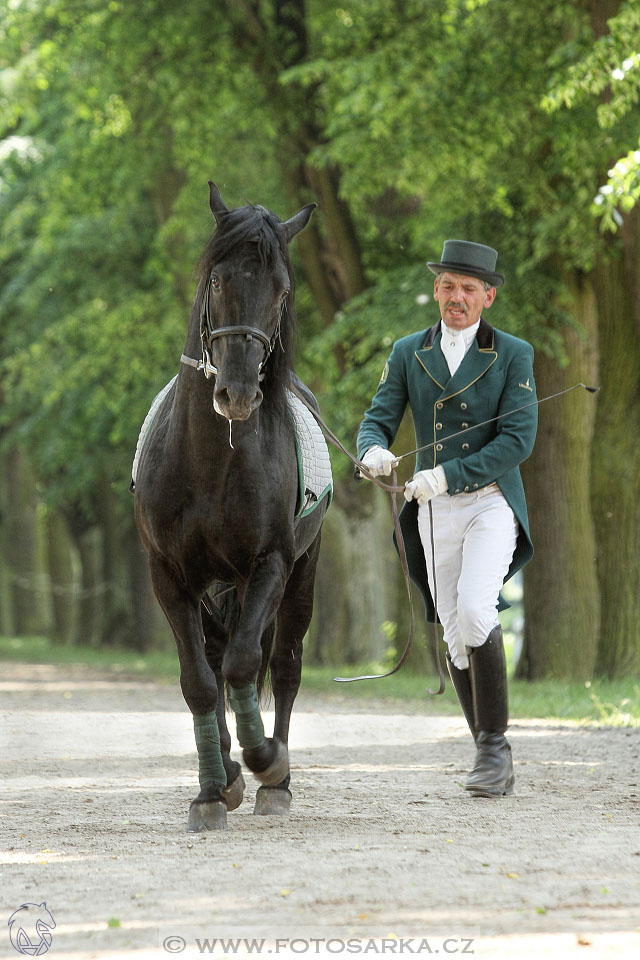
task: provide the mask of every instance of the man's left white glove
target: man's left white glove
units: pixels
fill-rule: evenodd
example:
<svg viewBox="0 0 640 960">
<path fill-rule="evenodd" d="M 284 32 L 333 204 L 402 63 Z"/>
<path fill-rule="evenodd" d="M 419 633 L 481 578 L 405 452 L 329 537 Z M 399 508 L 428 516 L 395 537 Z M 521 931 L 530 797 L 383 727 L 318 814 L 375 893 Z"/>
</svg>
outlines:
<svg viewBox="0 0 640 960">
<path fill-rule="evenodd" d="M 447 492 L 448 488 L 448 484 L 444 470 L 443 465 L 439 465 L 433 469 L 424 470 L 417 473 L 405 484 L 404 497 L 408 502 L 415 498 L 420 505 L 426 504 L 432 497 Z"/>
</svg>

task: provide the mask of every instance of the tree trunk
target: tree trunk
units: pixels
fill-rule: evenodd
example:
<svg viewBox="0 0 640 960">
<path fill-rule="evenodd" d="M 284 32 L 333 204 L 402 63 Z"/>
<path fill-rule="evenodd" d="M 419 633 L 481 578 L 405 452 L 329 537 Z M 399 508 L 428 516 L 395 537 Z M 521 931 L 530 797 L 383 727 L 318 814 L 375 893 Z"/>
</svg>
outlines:
<svg viewBox="0 0 640 960">
<path fill-rule="evenodd" d="M 392 620 L 396 609 L 393 566 L 397 561 L 390 540 L 390 518 L 385 496 L 372 497 L 367 513 L 363 516 L 361 504 L 356 514 L 347 503 L 334 501 L 323 524 L 323 544 L 316 577 L 314 615 L 309 641 L 309 661 L 331 665 L 368 662 L 382 659 L 390 642 L 384 624 Z"/>
<path fill-rule="evenodd" d="M 72 642 L 77 614 L 77 584 L 74 569 L 73 554 L 74 548 L 63 515 L 50 508 L 47 513 L 47 546 L 53 622 L 50 634 L 54 643 L 67 644 Z"/>
<path fill-rule="evenodd" d="M 123 541 L 123 520 L 119 514 L 116 501 L 109 477 L 103 474 L 98 484 L 98 497 L 96 503 L 96 511 L 101 533 L 101 571 L 104 590 L 103 597 L 100 630 L 100 645 L 109 646 L 123 644 L 127 645 L 132 639 L 132 613 L 127 585 L 129 572 Z"/>
<path fill-rule="evenodd" d="M 4 543 L 3 548 L 10 585 L 9 592 L 13 611 L 12 622 L 15 633 L 19 635 L 32 635 L 47 632 L 48 620 L 45 604 L 48 599 L 48 592 L 44 587 L 47 572 L 41 555 L 37 516 L 38 499 L 32 470 L 24 453 L 15 446 L 4 455 L 5 491 Z"/>
<path fill-rule="evenodd" d="M 81 572 L 78 605 L 78 613 L 74 641 L 76 645 L 95 647 L 99 646 L 102 617 L 104 585 L 101 566 L 102 551 L 100 530 L 97 526 L 78 528 L 71 530 L 80 560 Z"/>
<path fill-rule="evenodd" d="M 152 648 L 159 649 L 172 649 L 174 645 L 173 634 L 153 592 L 147 554 L 140 541 L 133 519 L 126 529 L 125 538 L 129 568 L 129 590 L 131 618 L 129 646 L 133 649 L 144 652 Z"/>
<path fill-rule="evenodd" d="M 301 206 L 314 199 L 320 203 L 322 222 L 315 218 L 297 241 L 303 270 L 325 325 L 332 324 L 336 312 L 349 299 L 364 290 L 367 285 L 359 242 L 349 207 L 340 196 L 340 170 L 334 166 L 312 166 L 307 158 L 323 142 L 317 119 L 323 108 L 315 86 L 294 82 L 280 83 L 283 72 L 304 62 L 309 54 L 305 0 L 275 0 L 272 11 L 273 23 L 268 22 L 269 13 L 258 6 L 244 5 L 241 13 L 237 3 L 227 3 L 228 16 L 234 27 L 238 47 L 249 52 L 253 68 L 265 90 L 279 134 L 278 159 L 291 204 Z M 337 348 L 337 360 L 340 365 L 342 359 Z"/>
<path fill-rule="evenodd" d="M 336 483 L 336 496 L 324 522 L 322 545 L 316 580 L 314 615 L 308 639 L 308 662 L 328 664 L 382 662 L 395 664 L 404 650 L 410 630 L 410 607 L 400 562 L 392 540 L 393 523 L 389 496 L 371 484 L 355 484 L 351 478 L 343 478 Z M 434 672 L 433 628 L 426 623 L 424 605 L 419 591 L 413 586 L 412 595 L 415 618 L 415 635 L 411 654 L 404 669 L 427 675 Z M 400 451 L 413 448 L 416 438 L 408 415 L 400 428 L 394 449 Z M 410 468 L 402 476 L 409 476 Z"/>
<path fill-rule="evenodd" d="M 540 406 L 540 419 L 535 451 L 523 468 L 532 533 L 536 554 L 532 562 L 524 570 L 525 637 L 523 653 L 517 675 L 533 680 L 548 677 L 588 679 L 595 669 L 600 617 L 599 594 L 595 563 L 595 535 L 590 509 L 590 455 L 595 415 L 594 398 L 580 390 Z M 581 275 L 573 275 L 566 279 L 573 299 L 573 312 L 585 333 L 567 327 L 564 338 L 568 364 L 563 368 L 554 360 L 542 355 L 536 357 L 535 371 L 538 396 L 543 397 L 579 382 L 593 384 L 597 369 L 597 314 L 592 282 Z"/>
<path fill-rule="evenodd" d="M 601 350 L 600 367 L 601 390 L 599 394 L 592 462 L 592 508 L 596 529 L 599 585 L 601 598 L 602 626 L 597 662 L 597 672 L 613 677 L 621 677 L 640 673 L 640 390 L 640 305 L 638 301 L 640 264 L 640 206 L 626 220 L 623 231 L 624 249 L 619 259 L 599 263 L 596 272 L 596 290 L 598 302 Z"/>
<path fill-rule="evenodd" d="M 9 524 L 9 518 L 11 514 L 11 506 L 9 497 L 8 466 L 9 456 L 7 452 L 0 456 L 0 633 L 9 637 L 16 633 L 14 602 L 14 586 L 9 555 L 9 541 L 10 537 Z"/>
<path fill-rule="evenodd" d="M 592 459 L 592 506 L 596 532 L 602 627 L 597 658 L 597 673 L 618 677 L 640 672 L 640 487 L 640 391 L 638 373 L 640 365 L 640 208 L 638 204 L 625 218 L 622 228 L 622 255 L 612 260 L 602 255 L 595 271 L 595 286 L 598 305 L 601 350 L 600 365 L 600 390 Z M 618 13 L 622 5 L 621 0 L 588 0 L 594 34 L 597 39 L 609 33 L 608 20 Z"/>
</svg>

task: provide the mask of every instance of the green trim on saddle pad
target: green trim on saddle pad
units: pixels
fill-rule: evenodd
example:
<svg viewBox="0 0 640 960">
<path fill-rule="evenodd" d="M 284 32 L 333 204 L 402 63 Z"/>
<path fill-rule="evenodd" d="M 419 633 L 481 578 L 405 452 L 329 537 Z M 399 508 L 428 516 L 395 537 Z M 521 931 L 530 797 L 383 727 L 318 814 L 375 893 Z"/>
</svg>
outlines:
<svg viewBox="0 0 640 960">
<path fill-rule="evenodd" d="M 296 449 L 296 453 L 298 472 L 298 497 L 295 518 L 297 520 L 307 516 L 313 512 L 327 495 L 329 498 L 327 505 L 327 510 L 331 503 L 333 498 L 333 484 L 327 484 L 320 494 L 307 505 L 307 492 L 304 475 L 301 446 L 297 431 L 295 431 L 295 419 L 294 421 L 294 430 Z"/>
</svg>

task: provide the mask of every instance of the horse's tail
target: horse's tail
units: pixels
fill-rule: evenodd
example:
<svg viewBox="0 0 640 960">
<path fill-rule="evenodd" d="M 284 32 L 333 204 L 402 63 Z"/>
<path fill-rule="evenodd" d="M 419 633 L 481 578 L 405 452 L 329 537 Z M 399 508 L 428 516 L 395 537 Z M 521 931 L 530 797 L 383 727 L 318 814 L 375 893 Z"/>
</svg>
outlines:
<svg viewBox="0 0 640 960">
<path fill-rule="evenodd" d="M 215 601 L 210 595 L 206 594 L 206 600 L 203 605 L 206 612 L 215 621 L 225 637 L 224 644 L 237 626 L 240 610 L 240 605 L 237 590 L 233 588 L 219 593 Z M 264 631 L 261 638 L 262 660 L 256 683 L 258 696 L 269 693 L 269 664 L 275 633 L 275 619 Z M 228 705 L 228 689 L 226 699 Z"/>
<path fill-rule="evenodd" d="M 262 660 L 257 679 L 257 690 L 259 699 L 263 692 L 270 692 L 269 681 L 269 672 L 268 670 L 275 633 L 276 625 L 275 618 L 272 622 L 264 631 L 261 638 L 262 654 Z"/>
</svg>

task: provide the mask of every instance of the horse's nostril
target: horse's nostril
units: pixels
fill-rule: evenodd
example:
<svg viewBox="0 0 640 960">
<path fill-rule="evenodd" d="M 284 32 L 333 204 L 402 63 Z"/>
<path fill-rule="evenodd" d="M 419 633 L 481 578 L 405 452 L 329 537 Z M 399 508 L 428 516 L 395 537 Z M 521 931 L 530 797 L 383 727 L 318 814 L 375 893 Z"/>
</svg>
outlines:
<svg viewBox="0 0 640 960">
<path fill-rule="evenodd" d="M 258 387 L 252 396 L 250 391 L 242 389 L 234 390 L 224 386 L 214 391 L 214 396 L 216 400 L 228 403 L 240 403 L 259 404 L 263 398 L 263 393 Z"/>
<path fill-rule="evenodd" d="M 259 389 L 250 389 L 240 388 L 236 389 L 234 385 L 227 385 L 214 390 L 213 401 L 214 409 L 223 417 L 240 420 L 245 420 L 261 405 L 263 398 L 263 392 Z"/>
</svg>

